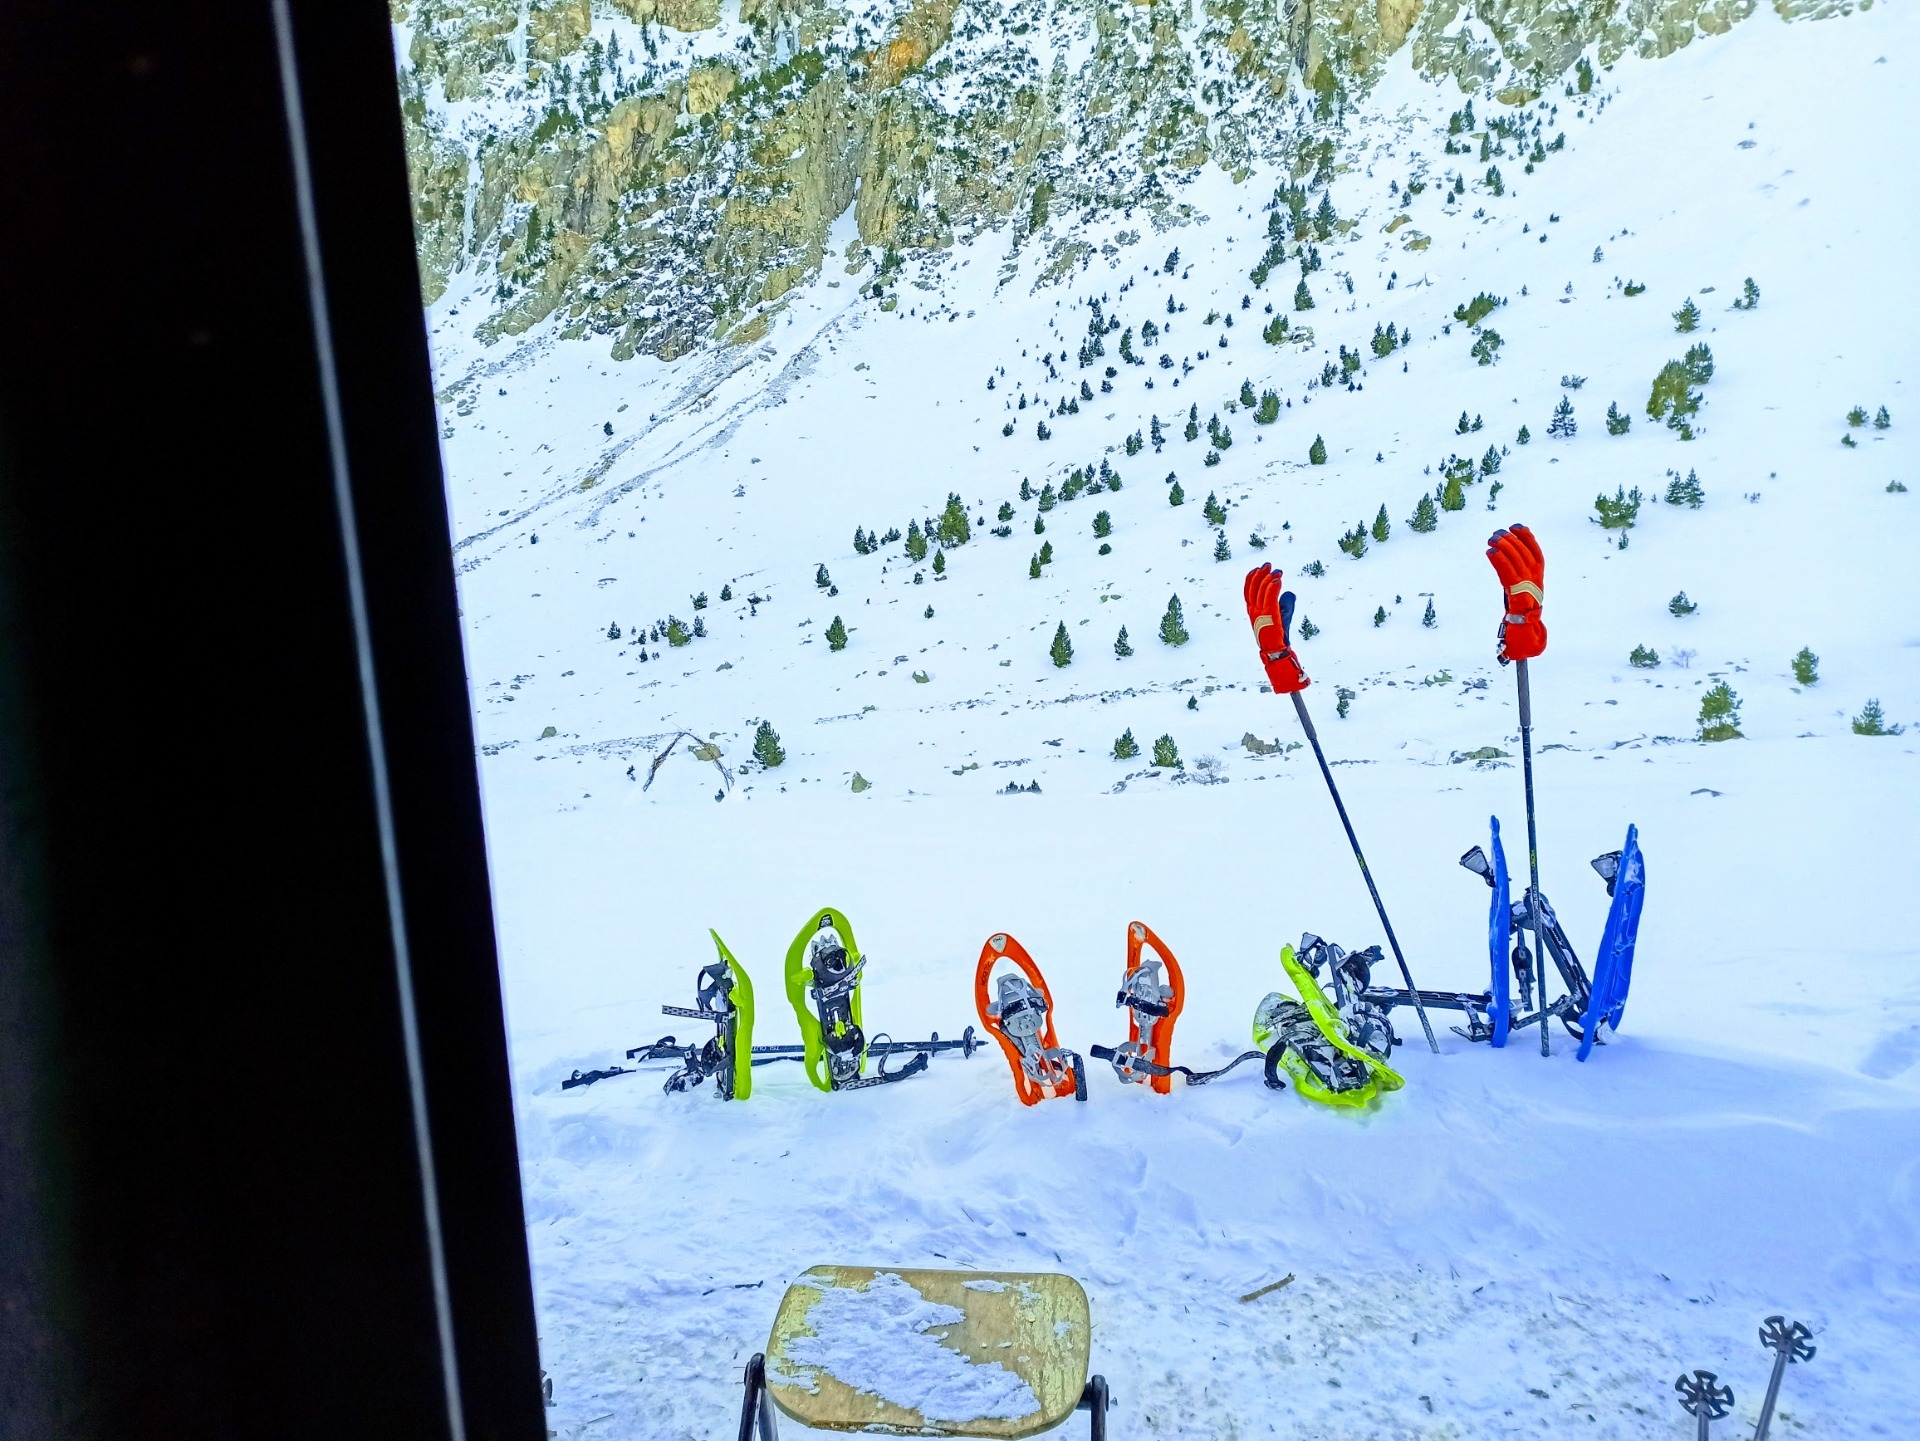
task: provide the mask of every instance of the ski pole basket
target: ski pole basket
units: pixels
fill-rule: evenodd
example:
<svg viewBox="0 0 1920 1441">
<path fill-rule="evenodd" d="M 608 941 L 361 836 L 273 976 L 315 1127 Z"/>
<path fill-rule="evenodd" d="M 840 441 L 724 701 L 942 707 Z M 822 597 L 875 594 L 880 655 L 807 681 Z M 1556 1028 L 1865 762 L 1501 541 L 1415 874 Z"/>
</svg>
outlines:
<svg viewBox="0 0 1920 1441">
<path fill-rule="evenodd" d="M 1077 1410 L 1088 1411 L 1092 1441 L 1104 1441 L 1109 1395 L 1104 1377 L 1089 1375 L 1091 1331 L 1087 1296 L 1077 1280 L 1060 1274 L 826 1266 L 814 1266 L 788 1288 L 778 1308 L 765 1354 L 755 1354 L 746 1367 L 738 1441 L 777 1441 L 776 1413 L 809 1428 L 905 1436 L 1017 1438 L 1037 1435 L 1060 1426 Z M 874 1357 L 893 1348 L 913 1354 L 911 1366 L 889 1366 Z"/>
</svg>

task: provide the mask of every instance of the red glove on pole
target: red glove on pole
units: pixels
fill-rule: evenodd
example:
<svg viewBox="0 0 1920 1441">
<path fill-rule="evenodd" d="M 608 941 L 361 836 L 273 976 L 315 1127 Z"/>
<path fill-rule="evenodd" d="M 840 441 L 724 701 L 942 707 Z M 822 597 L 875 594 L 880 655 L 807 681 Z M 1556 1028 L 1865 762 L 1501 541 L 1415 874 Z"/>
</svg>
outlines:
<svg viewBox="0 0 1920 1441">
<path fill-rule="evenodd" d="M 1498 632 L 1498 658 L 1501 663 L 1529 660 L 1543 653 L 1548 637 L 1542 620 L 1544 555 L 1530 528 L 1517 524 L 1494 533 L 1488 543 L 1487 556 L 1504 587 L 1506 608 Z"/>
<path fill-rule="evenodd" d="M 1295 600 L 1294 593 L 1281 591 L 1282 575 L 1268 563 L 1248 572 L 1244 587 L 1246 604 L 1263 665 L 1275 694 L 1298 693 L 1311 683 L 1290 641 L 1290 626 Z"/>
</svg>

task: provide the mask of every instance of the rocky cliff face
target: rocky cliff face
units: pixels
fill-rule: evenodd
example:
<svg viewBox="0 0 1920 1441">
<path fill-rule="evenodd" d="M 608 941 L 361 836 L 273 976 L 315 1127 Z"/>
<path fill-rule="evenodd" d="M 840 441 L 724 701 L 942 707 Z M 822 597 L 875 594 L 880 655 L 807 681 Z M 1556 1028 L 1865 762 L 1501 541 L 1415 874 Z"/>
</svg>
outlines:
<svg viewBox="0 0 1920 1441">
<path fill-rule="evenodd" d="M 828 263 L 829 233 L 850 212 L 854 239 L 841 258 L 883 305 L 908 263 L 994 229 L 1013 247 L 1043 246 L 1062 275 L 1084 254 L 1083 222 L 1118 212 L 1159 229 L 1182 222 L 1181 182 L 1208 163 L 1243 177 L 1258 167 L 1323 184 L 1337 165 L 1342 115 L 1403 48 L 1421 74 L 1515 105 L 1566 79 L 1583 55 L 1604 66 L 1626 54 L 1657 58 L 1747 17 L 1755 0 L 1480 0 L 1061 0 L 893 0 L 860 8 L 818 0 L 430 0 L 392 0 L 424 298 L 432 303 L 461 272 L 491 280 L 493 305 L 479 333 L 503 338 L 555 317 L 566 334 L 612 336 L 614 356 L 679 356 L 704 343 L 757 339 L 789 290 Z M 1774 0 L 1785 19 L 1846 13 L 1854 0 Z"/>
</svg>

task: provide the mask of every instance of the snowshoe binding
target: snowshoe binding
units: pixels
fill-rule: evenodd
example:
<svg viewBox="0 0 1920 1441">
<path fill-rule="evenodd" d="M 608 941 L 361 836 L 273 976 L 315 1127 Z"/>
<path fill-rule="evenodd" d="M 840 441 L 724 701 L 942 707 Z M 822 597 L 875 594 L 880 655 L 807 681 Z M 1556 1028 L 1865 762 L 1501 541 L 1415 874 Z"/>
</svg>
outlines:
<svg viewBox="0 0 1920 1441">
<path fill-rule="evenodd" d="M 1079 1055 L 1059 1046 L 1052 1017 L 1053 1003 L 1043 975 L 1018 940 L 999 932 L 985 941 L 976 970 L 975 999 L 982 1027 L 997 1039 L 1012 1069 L 1016 1091 L 1023 1104 L 1031 1106 L 1044 1099 L 1072 1097 L 1083 1102 L 1086 1098 L 1084 1063 Z M 994 976 L 996 965 L 1004 960 L 1012 967 Z"/>
<path fill-rule="evenodd" d="M 1279 1089 L 1279 1072 L 1283 1069 L 1303 1096 L 1323 1104 L 1351 1108 L 1368 1106 L 1382 1093 L 1400 1089 L 1405 1081 L 1385 1062 L 1384 1051 L 1393 1045 L 1391 1026 L 1384 1026 L 1384 1015 L 1368 1023 L 1367 1039 L 1384 1049 L 1377 1055 L 1355 1044 L 1340 1013 L 1290 945 L 1282 948 L 1281 962 L 1299 995 L 1298 1001 L 1277 992 L 1266 996 L 1255 1011 L 1253 1042 L 1266 1054 L 1266 1083 Z M 1314 936 L 1303 936 L 1302 950 L 1317 954 L 1322 965 L 1348 956 Z"/>
<path fill-rule="evenodd" d="M 1109 1061 L 1121 1082 L 1147 1084 L 1158 1094 L 1169 1094 L 1174 1073 L 1185 1077 L 1189 1085 L 1199 1085 L 1218 1078 L 1245 1061 L 1262 1059 L 1262 1052 L 1248 1052 L 1215 1071 L 1199 1072 L 1171 1063 L 1173 1029 L 1184 1006 L 1185 984 L 1179 963 L 1165 943 L 1144 923 L 1134 922 L 1128 927 L 1128 951 L 1122 982 L 1115 1004 L 1129 1011 L 1129 1041 L 1117 1047 L 1094 1045 L 1089 1052 L 1095 1059 Z"/>
<path fill-rule="evenodd" d="M 801 930 L 786 954 L 785 986 L 802 1034 L 804 1061 L 810 1081 L 821 1091 L 848 1091 L 892 1083 L 923 1072 L 929 1064 L 929 1050 L 919 1046 L 901 1047 L 880 1037 L 871 1047 L 863 1028 L 861 986 L 865 963 L 845 914 L 829 907 L 820 911 Z M 903 1048 L 918 1052 L 905 1066 L 889 1072 L 885 1058 Z M 870 1050 L 877 1053 L 879 1067 L 873 1075 L 863 1074 Z"/>
</svg>

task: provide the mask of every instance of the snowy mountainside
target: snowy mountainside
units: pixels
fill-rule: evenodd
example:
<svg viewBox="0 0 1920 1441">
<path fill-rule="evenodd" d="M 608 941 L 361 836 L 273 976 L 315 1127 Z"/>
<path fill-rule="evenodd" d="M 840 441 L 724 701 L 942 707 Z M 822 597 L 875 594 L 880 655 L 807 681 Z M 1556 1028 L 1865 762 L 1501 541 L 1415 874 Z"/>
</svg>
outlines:
<svg viewBox="0 0 1920 1441">
<path fill-rule="evenodd" d="M 1752 1326 L 1778 1309 L 1816 1326 L 1821 1356 L 1792 1374 L 1775 1435 L 1900 1435 L 1920 1395 L 1907 1356 L 1920 1313 L 1920 915 L 1905 870 L 1919 843 L 1914 736 L 1854 733 L 1869 698 L 1892 726 L 1920 720 L 1913 486 L 1911 197 L 1889 152 L 1914 106 L 1917 22 L 1886 7 L 1791 29 L 1767 11 L 1660 60 L 1625 59 L 1517 105 L 1435 86 L 1400 55 L 1346 109 L 1337 152 L 1294 223 L 1287 171 L 1203 169 L 1180 189 L 1186 223 L 1093 214 L 1071 273 L 991 227 L 880 277 L 849 213 L 752 343 L 619 360 L 559 315 L 491 345 L 492 278 L 455 270 L 431 314 L 496 889 L 543 1344 L 558 1436 L 722 1435 L 786 1281 L 816 1261 L 1067 1270 L 1087 1283 L 1118 1436 L 1653 1437 L 1680 1433 L 1672 1375 L 1706 1365 L 1733 1382 L 1749 1425 L 1765 1380 Z M 831 1097 L 773 1066 L 744 1106 L 660 1093 L 653 1072 L 562 1092 L 561 1078 L 671 1030 L 716 928 L 760 984 L 761 1041 L 795 1040 L 776 979 L 786 943 L 814 905 L 848 910 L 869 956 L 868 1021 L 902 1039 L 962 1028 L 981 939 L 1010 929 L 1047 969 L 1067 1045 L 1112 1042 L 1124 922 L 1145 919 L 1179 951 L 1191 988 L 1176 1058 L 1211 1065 L 1242 1050 L 1253 1003 L 1281 983 L 1274 952 L 1307 928 L 1359 947 L 1383 939 L 1289 707 L 1261 691 L 1239 595 L 1246 568 L 1270 559 L 1299 593 L 1311 707 L 1417 980 L 1431 988 L 1485 984 L 1485 892 L 1453 862 L 1498 813 L 1517 858 L 1523 835 L 1512 676 L 1491 659 L 1500 599 L 1481 542 L 1518 519 L 1543 539 L 1549 652 L 1533 667 L 1544 888 L 1588 956 L 1607 900 L 1584 863 L 1639 823 L 1652 879 L 1627 1025 L 1589 1064 L 1443 1039 L 1435 1058 L 1403 1015 L 1405 1089 L 1368 1117 L 1328 1116 L 1246 1078 L 1153 1098 L 1096 1069 L 1089 1103 L 1020 1110 L 992 1052 L 878 1091 Z M 1646 413 L 1655 377 L 1673 361 L 1699 401 L 1687 438 Z M 1738 696 L 1738 740 L 1698 742 L 1702 696 L 1722 681 Z M 958 494 L 970 536 L 910 559 L 904 533 L 939 519 Z M 1426 534 L 1408 524 L 1458 455 L 1475 469 Z M 734 784 L 681 746 L 644 790 L 652 756 L 682 728 L 717 746 Z M 1639 489 L 1632 528 L 1603 528 L 1594 500 Z M 752 763 L 759 722 L 778 730 L 784 764 Z M 1121 486 L 1056 498 L 1103 463 Z M 706 632 L 678 646 L 651 633 L 670 619 Z M 1297 1283 L 1252 1305 L 1237 1297 L 1292 1271 Z M 1482 294 L 1504 300 L 1475 326 L 1455 315 Z M 1284 257 L 1254 284 L 1280 214 Z M 1189 641 L 1159 638 L 1174 593 Z M 1080 364 L 1099 302 L 1102 354 Z M 854 531 L 903 537 L 857 554 Z M 1165 734 L 1184 764 L 1148 764 Z M 1548 433 L 1563 398 L 1577 432 Z"/>
</svg>

